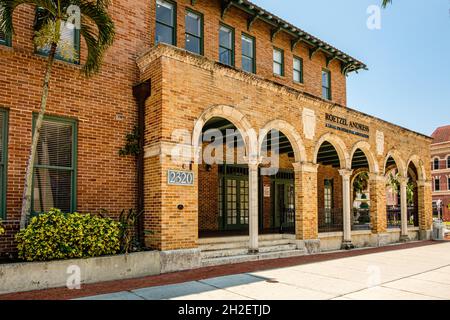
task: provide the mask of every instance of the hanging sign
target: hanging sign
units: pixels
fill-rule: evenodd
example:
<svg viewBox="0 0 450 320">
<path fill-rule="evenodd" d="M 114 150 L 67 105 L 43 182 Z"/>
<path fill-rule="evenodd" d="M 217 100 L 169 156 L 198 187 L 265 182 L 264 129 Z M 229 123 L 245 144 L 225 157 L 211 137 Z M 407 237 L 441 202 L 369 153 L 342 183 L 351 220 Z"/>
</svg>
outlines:
<svg viewBox="0 0 450 320">
<path fill-rule="evenodd" d="M 168 179 L 168 183 L 169 185 L 188 186 L 193 186 L 194 184 L 194 173 L 191 171 L 184 171 L 168 170 L 168 175 L 167 173 Z"/>
</svg>

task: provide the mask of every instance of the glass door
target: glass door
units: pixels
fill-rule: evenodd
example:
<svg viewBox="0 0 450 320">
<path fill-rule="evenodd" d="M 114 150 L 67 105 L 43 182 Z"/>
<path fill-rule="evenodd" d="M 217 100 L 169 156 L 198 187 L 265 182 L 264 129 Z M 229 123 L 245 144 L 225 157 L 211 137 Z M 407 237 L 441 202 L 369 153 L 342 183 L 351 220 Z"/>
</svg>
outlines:
<svg viewBox="0 0 450 320">
<path fill-rule="evenodd" d="M 248 168 L 240 166 L 224 165 L 220 167 L 219 192 L 219 214 L 221 221 L 221 226 L 222 230 L 244 230 L 248 228 L 249 222 L 249 191 Z"/>
</svg>

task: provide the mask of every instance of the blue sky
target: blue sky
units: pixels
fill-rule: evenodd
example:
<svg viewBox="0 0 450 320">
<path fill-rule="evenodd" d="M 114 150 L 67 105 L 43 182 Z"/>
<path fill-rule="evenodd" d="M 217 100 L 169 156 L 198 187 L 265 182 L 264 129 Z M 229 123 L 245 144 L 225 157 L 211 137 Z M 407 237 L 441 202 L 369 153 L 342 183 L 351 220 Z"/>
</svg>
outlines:
<svg viewBox="0 0 450 320">
<path fill-rule="evenodd" d="M 382 0 L 317 0 L 313 1 L 299 0 L 252 0 L 257 4 L 367 64 L 370 71 L 362 71 L 358 74 L 352 72 L 348 79 L 348 106 L 416 131 L 429 135 L 439 126 L 450 124 L 450 0 L 432 0 L 428 1 L 418 0 L 393 0 L 393 4 L 381 12 L 381 30 L 368 30 L 366 23 L 368 18 L 367 9 L 370 5 L 380 4 Z"/>
</svg>

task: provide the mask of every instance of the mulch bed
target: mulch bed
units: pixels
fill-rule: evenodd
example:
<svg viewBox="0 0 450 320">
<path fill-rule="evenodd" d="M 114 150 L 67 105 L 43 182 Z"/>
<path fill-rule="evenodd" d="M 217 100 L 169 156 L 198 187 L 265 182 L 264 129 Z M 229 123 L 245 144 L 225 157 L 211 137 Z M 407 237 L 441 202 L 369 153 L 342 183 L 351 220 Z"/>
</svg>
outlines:
<svg viewBox="0 0 450 320">
<path fill-rule="evenodd" d="M 370 254 L 391 251 L 422 247 L 437 244 L 440 242 L 425 241 L 417 242 L 384 247 L 349 251 L 342 251 L 333 253 L 312 255 L 280 259 L 241 263 L 237 264 L 203 268 L 186 271 L 134 279 L 113 281 L 94 284 L 84 284 L 80 290 L 70 290 L 66 288 L 59 288 L 0 295 L 0 300 L 65 300 L 131 290 L 166 285 L 188 282 L 229 275 L 260 271 L 293 266 L 313 263 Z"/>
</svg>

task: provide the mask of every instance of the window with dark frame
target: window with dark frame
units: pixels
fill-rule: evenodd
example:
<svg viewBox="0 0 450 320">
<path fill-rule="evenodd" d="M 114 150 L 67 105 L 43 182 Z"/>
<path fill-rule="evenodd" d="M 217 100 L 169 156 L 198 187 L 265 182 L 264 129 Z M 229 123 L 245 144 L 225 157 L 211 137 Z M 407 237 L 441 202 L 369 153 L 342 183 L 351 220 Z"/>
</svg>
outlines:
<svg viewBox="0 0 450 320">
<path fill-rule="evenodd" d="M 255 73 L 256 71 L 255 58 L 255 39 L 252 37 L 245 34 L 242 34 L 242 70 L 251 73 Z"/>
<path fill-rule="evenodd" d="M 188 10 L 187 9 L 185 19 L 185 48 L 187 51 L 201 55 L 203 54 L 203 18 L 201 14 Z"/>
<path fill-rule="evenodd" d="M 280 49 L 274 48 L 273 51 L 273 73 L 276 75 L 280 76 L 284 76 L 284 51 Z"/>
<path fill-rule="evenodd" d="M 219 32 L 219 61 L 225 65 L 234 66 L 234 30 L 229 27 L 224 25 L 220 25 Z"/>
<path fill-rule="evenodd" d="M 436 178 L 434 182 L 436 183 L 434 183 L 435 185 L 435 191 L 440 191 L 440 178 Z"/>
<path fill-rule="evenodd" d="M 330 71 L 326 70 L 322 70 L 322 96 L 324 99 L 331 100 L 331 75 Z"/>
<path fill-rule="evenodd" d="M 449 191 L 450 189 L 450 176 L 449 175 L 447 182 L 448 182 L 447 185 Z"/>
<path fill-rule="evenodd" d="M 303 59 L 302 59 L 298 57 L 294 57 L 293 62 L 293 78 L 294 82 L 301 83 L 303 83 Z"/>
<path fill-rule="evenodd" d="M 174 3 L 162 0 L 156 0 L 156 23 L 155 40 L 156 44 L 161 42 L 162 43 L 166 43 L 172 45 L 176 45 L 176 8 Z"/>
<path fill-rule="evenodd" d="M 333 199 L 333 180 L 329 179 L 325 179 L 324 182 L 324 204 L 325 222 L 326 224 L 330 224 L 332 223 L 332 219 Z"/>
<path fill-rule="evenodd" d="M 0 32 L 0 45 L 10 45 L 9 37 L 4 33 L 1 30 Z M 1 11 L 1 5 L 0 7 L 0 13 Z"/>
<path fill-rule="evenodd" d="M 450 169 L 450 156 L 448 156 L 447 159 L 447 168 Z"/>
<path fill-rule="evenodd" d="M 34 164 L 32 210 L 35 214 L 47 212 L 52 208 L 57 208 L 66 213 L 73 213 L 76 209 L 76 136 L 77 130 L 75 121 L 57 118 L 45 117 L 38 143 L 36 160 Z"/>
<path fill-rule="evenodd" d="M 439 170 L 440 168 L 440 162 L 439 158 L 435 158 L 434 161 L 434 167 L 433 165 L 434 170 Z"/>
</svg>

